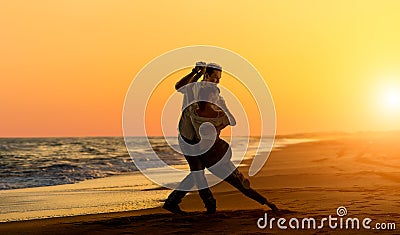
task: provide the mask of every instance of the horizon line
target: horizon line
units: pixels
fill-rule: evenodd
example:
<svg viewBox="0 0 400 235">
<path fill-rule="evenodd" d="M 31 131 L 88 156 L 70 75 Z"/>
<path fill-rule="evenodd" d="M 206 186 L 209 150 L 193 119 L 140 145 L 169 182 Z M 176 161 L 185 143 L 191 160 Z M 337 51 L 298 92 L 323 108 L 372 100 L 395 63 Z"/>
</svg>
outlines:
<svg viewBox="0 0 400 235">
<path fill-rule="evenodd" d="M 296 132 L 288 134 L 276 134 L 275 137 L 295 136 L 302 135 L 313 135 L 320 134 L 318 135 L 326 134 L 324 135 L 331 134 L 349 134 L 364 133 L 368 133 L 381 132 L 379 133 L 388 132 L 400 132 L 400 130 L 361 130 L 359 131 L 325 131 L 303 132 Z M 122 135 L 87 135 L 65 136 L 59 135 L 61 136 L 0 136 L 0 139 L 17 138 L 22 138 L 20 139 L 27 138 L 88 138 L 115 137 L 125 137 Z M 176 137 L 178 136 L 173 136 L 151 135 L 147 136 L 145 135 L 134 135 L 128 137 L 145 137 L 149 138 L 160 137 Z M 248 136 L 235 136 L 238 137 L 243 137 L 258 138 L 261 136 L 257 135 L 250 135 Z M 231 137 L 228 135 L 220 136 L 223 137 Z"/>
</svg>

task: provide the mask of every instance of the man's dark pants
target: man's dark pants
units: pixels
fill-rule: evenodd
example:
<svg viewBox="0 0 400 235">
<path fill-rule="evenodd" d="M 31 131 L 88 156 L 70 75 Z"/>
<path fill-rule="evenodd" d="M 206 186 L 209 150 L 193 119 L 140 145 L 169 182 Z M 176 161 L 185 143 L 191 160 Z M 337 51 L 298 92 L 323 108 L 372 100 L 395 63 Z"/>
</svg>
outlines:
<svg viewBox="0 0 400 235">
<path fill-rule="evenodd" d="M 190 156 L 184 155 L 184 156 L 188 163 L 190 168 L 191 173 L 189 174 L 183 179 L 178 188 L 183 188 L 189 190 L 194 186 L 201 188 L 198 192 L 206 208 L 211 211 L 216 209 L 216 202 L 214 198 L 210 189 L 208 188 L 207 181 L 204 174 L 205 165 L 204 165 L 199 156 Z M 175 190 L 168 196 L 167 201 L 168 203 L 179 204 L 183 198 L 189 191 L 181 190 Z M 198 143 L 200 141 L 196 140 L 191 140 L 184 138 L 186 137 L 181 136 L 184 141 L 188 144 L 193 145 Z M 182 143 L 180 143 L 181 147 L 182 149 Z"/>
</svg>

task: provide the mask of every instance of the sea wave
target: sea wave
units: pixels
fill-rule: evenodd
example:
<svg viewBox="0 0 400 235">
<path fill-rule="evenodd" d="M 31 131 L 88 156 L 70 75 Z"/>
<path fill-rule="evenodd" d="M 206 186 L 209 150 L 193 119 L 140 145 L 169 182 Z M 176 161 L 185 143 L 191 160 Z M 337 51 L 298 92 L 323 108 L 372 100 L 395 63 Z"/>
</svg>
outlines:
<svg viewBox="0 0 400 235">
<path fill-rule="evenodd" d="M 152 156 L 154 150 L 159 158 L 169 165 L 180 165 L 187 164 L 183 156 L 173 149 L 179 149 L 177 139 L 172 137 L 166 140 L 162 137 L 130 137 L 128 140 L 128 146 L 135 146 L 129 149 L 129 155 L 122 137 L 82 137 L 78 138 L 0 138 L 0 147 L 0 190 L 68 184 L 79 182 L 85 180 L 104 177 L 121 174 L 138 170 L 134 163 L 146 161 L 145 165 L 149 168 L 157 168 L 165 165 L 156 160 Z M 248 138 L 238 138 L 232 147 L 233 151 L 240 152 L 243 147 L 247 145 Z M 275 141 L 275 146 L 281 147 L 287 144 L 299 143 L 308 141 L 307 139 L 295 140 L 286 139 Z M 254 140 L 250 138 L 250 144 L 247 149 L 253 152 L 258 146 Z M 236 163 L 240 163 L 242 159 L 239 154 L 233 156 L 232 160 Z M 147 140 L 151 143 L 152 149 L 147 147 L 149 146 Z M 134 156 L 133 162 L 130 156 Z M 267 145 L 266 151 L 270 149 Z"/>
</svg>

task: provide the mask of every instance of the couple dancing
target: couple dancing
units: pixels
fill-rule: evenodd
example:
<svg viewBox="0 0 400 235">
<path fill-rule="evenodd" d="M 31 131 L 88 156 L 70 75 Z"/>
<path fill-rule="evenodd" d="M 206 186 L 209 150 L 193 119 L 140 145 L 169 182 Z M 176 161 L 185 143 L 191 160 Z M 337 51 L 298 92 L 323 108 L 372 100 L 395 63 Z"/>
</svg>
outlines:
<svg viewBox="0 0 400 235">
<path fill-rule="evenodd" d="M 186 214 L 180 209 L 179 204 L 191 188 L 196 186 L 200 196 L 205 206 L 207 215 L 216 213 L 216 202 L 211 191 L 208 186 L 204 173 L 205 168 L 218 177 L 222 179 L 236 188 L 245 195 L 263 205 L 269 206 L 274 212 L 279 211 L 277 207 L 263 196 L 250 187 L 250 182 L 236 168 L 231 160 L 232 153 L 229 144 L 219 137 L 220 131 L 228 125 L 235 126 L 236 122 L 233 116 L 228 109 L 217 85 L 221 77 L 222 68 L 219 64 L 211 63 L 197 62 L 195 67 L 191 72 L 176 83 L 175 89 L 184 95 L 181 116 L 179 123 L 179 144 L 184 155 L 190 167 L 190 173 L 182 181 L 179 185 L 168 197 L 164 204 L 163 208 L 173 213 L 180 214 Z M 203 75 L 203 79 L 200 83 L 196 81 Z"/>
</svg>

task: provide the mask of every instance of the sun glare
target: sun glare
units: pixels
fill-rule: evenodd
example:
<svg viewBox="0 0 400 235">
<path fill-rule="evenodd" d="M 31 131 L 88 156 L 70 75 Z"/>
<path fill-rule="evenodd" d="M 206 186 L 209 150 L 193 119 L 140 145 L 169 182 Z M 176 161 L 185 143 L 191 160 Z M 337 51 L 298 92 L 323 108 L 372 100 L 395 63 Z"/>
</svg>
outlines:
<svg viewBox="0 0 400 235">
<path fill-rule="evenodd" d="M 396 112 L 400 111 L 400 88 L 392 87 L 391 87 L 384 90 L 382 96 L 382 104 L 385 110 L 391 112 Z"/>
<path fill-rule="evenodd" d="M 387 107 L 392 108 L 397 108 L 399 104 L 400 97 L 398 92 L 394 90 L 392 90 L 385 94 L 385 103 Z"/>
</svg>

